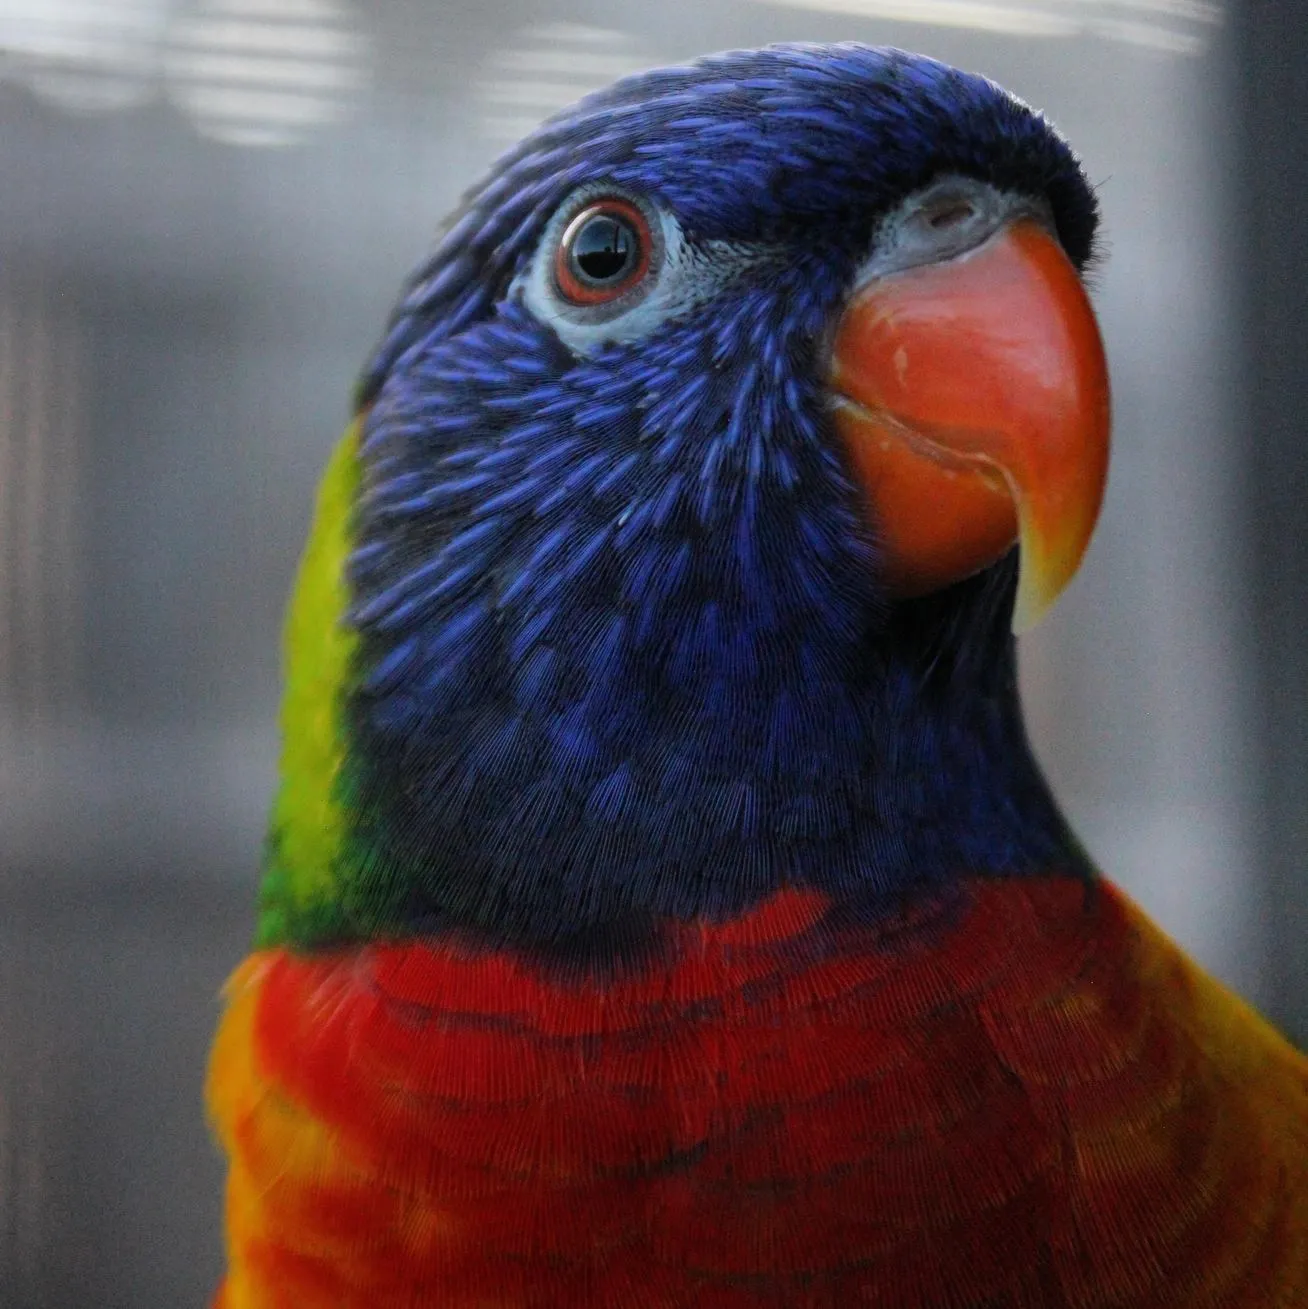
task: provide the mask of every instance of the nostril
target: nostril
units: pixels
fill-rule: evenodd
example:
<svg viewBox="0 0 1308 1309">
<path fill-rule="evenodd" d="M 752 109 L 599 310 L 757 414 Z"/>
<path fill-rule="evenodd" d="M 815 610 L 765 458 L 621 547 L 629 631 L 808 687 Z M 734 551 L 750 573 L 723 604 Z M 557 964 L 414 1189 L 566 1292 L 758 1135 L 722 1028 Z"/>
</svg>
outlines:
<svg viewBox="0 0 1308 1309">
<path fill-rule="evenodd" d="M 928 224 L 936 231 L 948 231 L 964 225 L 976 216 L 976 211 L 973 205 L 964 201 L 955 201 L 939 207 L 926 215 Z"/>
<path fill-rule="evenodd" d="M 898 207 L 886 214 L 874 231 L 872 255 L 859 271 L 863 282 L 889 272 L 958 257 L 986 242 L 1007 220 L 1030 211 L 1033 205 L 1026 197 L 999 191 L 990 184 L 960 176 L 945 176 L 902 199 Z"/>
</svg>

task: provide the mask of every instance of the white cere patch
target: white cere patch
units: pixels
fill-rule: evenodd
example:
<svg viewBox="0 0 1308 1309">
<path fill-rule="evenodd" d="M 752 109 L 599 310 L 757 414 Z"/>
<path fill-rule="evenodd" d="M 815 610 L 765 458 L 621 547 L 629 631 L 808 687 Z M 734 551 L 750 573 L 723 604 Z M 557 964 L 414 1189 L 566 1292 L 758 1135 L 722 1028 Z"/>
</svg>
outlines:
<svg viewBox="0 0 1308 1309">
<path fill-rule="evenodd" d="M 750 267 L 777 258 L 776 249 L 718 240 L 689 243 L 675 216 L 625 189 L 593 183 L 572 193 L 551 218 L 530 261 L 510 286 L 510 296 L 518 296 L 537 319 L 553 328 L 564 344 L 577 355 L 587 355 L 611 343 L 625 343 L 645 338 L 666 322 L 688 315 Z M 641 209 L 653 239 L 648 271 L 639 283 L 607 304 L 577 305 L 563 298 L 556 285 L 554 268 L 558 245 L 572 219 L 589 204 L 603 197 L 617 197 Z"/>
<path fill-rule="evenodd" d="M 976 179 L 946 174 L 908 197 L 878 224 L 869 257 L 859 268 L 853 283 L 854 290 L 882 277 L 915 267 L 961 257 L 985 243 L 1002 226 L 1026 216 L 1053 228 L 1052 212 L 1047 200 L 1004 191 Z"/>
</svg>

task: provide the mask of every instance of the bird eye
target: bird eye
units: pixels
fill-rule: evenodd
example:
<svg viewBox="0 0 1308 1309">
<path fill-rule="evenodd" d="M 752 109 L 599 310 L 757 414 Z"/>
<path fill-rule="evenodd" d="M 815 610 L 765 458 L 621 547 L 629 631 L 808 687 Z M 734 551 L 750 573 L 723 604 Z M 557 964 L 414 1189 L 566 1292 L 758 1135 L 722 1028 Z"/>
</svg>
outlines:
<svg viewBox="0 0 1308 1309">
<path fill-rule="evenodd" d="M 637 206 L 621 198 L 609 197 L 591 201 L 568 222 L 559 243 L 554 262 L 554 280 L 557 291 L 566 301 L 579 306 L 601 305 L 612 302 L 639 284 L 649 271 L 653 241 L 646 218 Z"/>
<path fill-rule="evenodd" d="M 623 191 L 613 181 L 596 179 L 564 198 L 548 219 L 534 248 L 509 285 L 508 293 L 577 356 L 585 356 L 609 346 L 639 340 L 712 298 L 720 288 L 759 257 L 754 248 L 719 240 L 688 238 L 675 213 L 655 198 Z"/>
</svg>

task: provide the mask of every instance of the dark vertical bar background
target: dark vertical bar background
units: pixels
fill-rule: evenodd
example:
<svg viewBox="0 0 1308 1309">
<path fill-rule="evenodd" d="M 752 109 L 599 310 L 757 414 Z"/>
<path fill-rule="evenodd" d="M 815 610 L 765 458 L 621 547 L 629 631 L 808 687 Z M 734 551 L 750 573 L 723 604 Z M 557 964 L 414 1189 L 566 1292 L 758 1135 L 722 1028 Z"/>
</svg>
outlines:
<svg viewBox="0 0 1308 1309">
<path fill-rule="evenodd" d="M 1248 453 L 1250 614 L 1254 623 L 1258 717 L 1256 740 L 1263 819 L 1259 838 L 1272 914 L 1268 930 L 1270 1012 L 1301 1045 L 1308 1040 L 1308 991 L 1303 984 L 1308 961 L 1308 616 L 1308 9 L 1293 0 L 1232 6 L 1240 191 L 1238 203 L 1245 271 L 1241 284 L 1247 413 L 1244 425 Z"/>
</svg>

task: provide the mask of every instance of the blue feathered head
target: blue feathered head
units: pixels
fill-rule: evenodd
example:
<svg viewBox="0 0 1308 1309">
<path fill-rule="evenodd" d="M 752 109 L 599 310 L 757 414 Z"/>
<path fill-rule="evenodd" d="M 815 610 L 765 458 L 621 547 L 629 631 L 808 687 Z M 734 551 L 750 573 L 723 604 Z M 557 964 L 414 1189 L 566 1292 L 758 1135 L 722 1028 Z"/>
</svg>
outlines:
<svg viewBox="0 0 1308 1309">
<path fill-rule="evenodd" d="M 466 199 L 410 287 L 364 380 L 349 586 L 359 665 L 342 705 L 352 834 L 341 932 L 448 928 L 555 949 L 641 938 L 660 916 L 727 915 L 786 883 L 814 884 L 864 906 L 974 870 L 1018 873 L 1076 857 L 1026 748 L 1015 697 L 1008 622 L 1015 584 L 1013 503 L 990 461 L 982 481 L 1003 512 L 997 548 L 918 587 L 904 584 L 895 517 L 920 518 L 869 493 L 869 473 L 839 423 L 831 379 L 851 301 L 872 285 L 922 287 L 1017 225 L 1041 231 L 1072 279 L 1091 255 L 1096 203 L 1072 151 L 1042 117 L 989 81 L 901 51 L 845 45 L 767 47 L 634 76 L 583 101 L 513 149 Z M 982 465 L 962 446 L 952 480 Z M 842 397 L 862 414 L 872 403 L 852 384 Z M 900 304 L 865 320 L 888 321 L 909 322 Z"/>
</svg>

